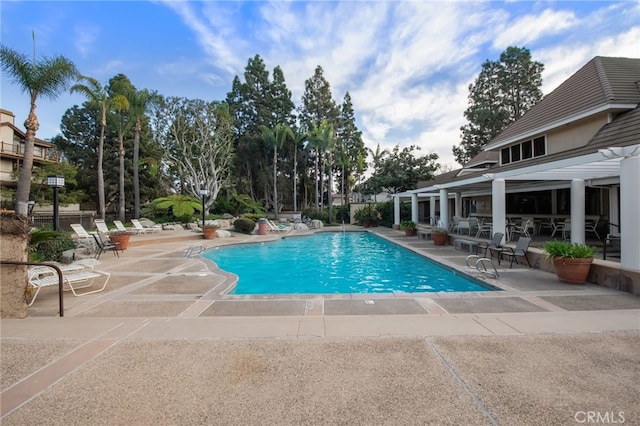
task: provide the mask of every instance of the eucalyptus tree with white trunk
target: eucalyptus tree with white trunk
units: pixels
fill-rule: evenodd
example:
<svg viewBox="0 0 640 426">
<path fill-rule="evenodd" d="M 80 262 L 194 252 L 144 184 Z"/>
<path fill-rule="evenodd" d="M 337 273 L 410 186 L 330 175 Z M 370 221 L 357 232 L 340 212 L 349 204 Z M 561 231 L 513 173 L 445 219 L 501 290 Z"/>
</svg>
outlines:
<svg viewBox="0 0 640 426">
<path fill-rule="evenodd" d="M 154 138 L 165 150 L 165 159 L 168 165 L 176 175 L 178 180 L 176 189 L 200 198 L 200 189 L 207 189 L 210 196 L 204 204 L 207 211 L 215 201 L 220 190 L 229 184 L 234 156 L 232 119 L 226 103 L 218 102 L 206 102 L 202 100 L 173 97 L 160 99 L 155 106 L 153 124 Z"/>
</svg>

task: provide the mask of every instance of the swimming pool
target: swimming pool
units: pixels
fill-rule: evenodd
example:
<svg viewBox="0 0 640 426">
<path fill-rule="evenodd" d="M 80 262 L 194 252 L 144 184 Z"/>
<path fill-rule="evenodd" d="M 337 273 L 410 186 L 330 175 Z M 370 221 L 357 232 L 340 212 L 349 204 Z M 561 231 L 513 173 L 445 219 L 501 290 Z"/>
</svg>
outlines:
<svg viewBox="0 0 640 426">
<path fill-rule="evenodd" d="M 309 236 L 288 237 L 273 242 L 221 247 L 205 252 L 203 256 L 215 262 L 220 269 L 238 275 L 239 279 L 233 294 L 320 294 L 343 293 L 447 292 L 491 291 L 493 290 L 425 259 L 412 252 L 369 233 L 354 232 L 344 233 L 325 232 Z"/>
</svg>

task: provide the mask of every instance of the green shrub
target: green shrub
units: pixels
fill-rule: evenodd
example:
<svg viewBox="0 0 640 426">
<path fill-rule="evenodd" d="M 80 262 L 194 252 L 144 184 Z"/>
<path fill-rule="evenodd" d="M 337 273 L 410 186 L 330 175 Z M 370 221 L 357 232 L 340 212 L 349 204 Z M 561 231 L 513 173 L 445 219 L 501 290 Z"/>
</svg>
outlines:
<svg viewBox="0 0 640 426">
<path fill-rule="evenodd" d="M 53 261 L 61 262 L 63 252 L 75 248 L 75 244 L 69 232 L 58 232 L 50 230 L 34 230 L 30 235 L 29 245 L 30 253 L 29 259 L 34 262 Z"/>
<path fill-rule="evenodd" d="M 251 234 L 254 230 L 255 228 L 256 222 L 250 219 L 246 218 L 239 218 L 234 221 L 234 229 L 238 232 L 247 234 Z"/>
<path fill-rule="evenodd" d="M 554 241 L 549 241 L 544 245 L 543 249 L 547 257 L 553 258 L 557 257 L 578 258 L 592 258 L 596 251 L 595 247 L 588 246 L 584 244 L 576 243 L 572 243 L 568 241 L 562 241 L 552 240 Z"/>
<path fill-rule="evenodd" d="M 258 220 L 265 217 L 265 215 L 263 214 L 246 213 L 242 215 L 242 218 L 248 219 L 254 222 L 254 224 L 258 222 Z"/>
</svg>

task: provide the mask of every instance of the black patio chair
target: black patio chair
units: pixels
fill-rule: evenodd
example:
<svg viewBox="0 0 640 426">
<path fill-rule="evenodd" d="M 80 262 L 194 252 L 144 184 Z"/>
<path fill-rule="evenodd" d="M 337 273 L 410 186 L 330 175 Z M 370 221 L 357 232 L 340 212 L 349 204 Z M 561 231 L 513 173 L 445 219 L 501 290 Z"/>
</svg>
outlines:
<svg viewBox="0 0 640 426">
<path fill-rule="evenodd" d="M 104 251 L 112 250 L 119 259 L 119 255 L 118 250 L 122 251 L 118 244 L 111 242 L 105 234 L 98 232 L 94 233 L 91 234 L 95 240 L 97 247 L 96 253 L 94 257 L 98 260 L 100 256 Z"/>
<path fill-rule="evenodd" d="M 504 256 L 508 257 L 510 261 L 510 267 L 511 269 L 514 261 L 518 264 L 517 257 L 524 257 L 529 267 L 531 267 L 530 263 L 527 256 L 527 251 L 532 239 L 527 237 L 520 237 L 517 243 L 515 248 L 507 247 L 502 247 L 494 251 L 498 252 L 499 260 L 500 264 L 500 258 Z"/>
<path fill-rule="evenodd" d="M 487 251 L 490 251 L 490 255 L 493 256 L 493 252 L 492 250 L 501 248 L 500 244 L 505 234 L 499 232 L 495 232 L 490 242 L 480 242 L 478 246 L 477 253 L 479 254 L 480 250 L 484 249 L 484 257 L 487 258 Z M 499 262 L 501 260 L 498 258 Z"/>
</svg>

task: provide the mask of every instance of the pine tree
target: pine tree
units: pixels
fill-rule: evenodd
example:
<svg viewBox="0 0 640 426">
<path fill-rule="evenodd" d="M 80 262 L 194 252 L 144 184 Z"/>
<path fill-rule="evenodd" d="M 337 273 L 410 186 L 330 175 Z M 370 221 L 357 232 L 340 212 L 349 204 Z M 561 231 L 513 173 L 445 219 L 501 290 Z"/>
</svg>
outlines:
<svg viewBox="0 0 640 426">
<path fill-rule="evenodd" d="M 469 122 L 460 128 L 462 140 L 459 146 L 453 146 L 453 153 L 459 163 L 464 164 L 481 152 L 484 146 L 500 133 L 510 124 L 519 118 L 542 98 L 540 87 L 542 83 L 541 75 L 544 68 L 543 64 L 532 60 L 530 52 L 527 48 L 509 47 L 500 56 L 499 61 L 486 60 L 482 65 L 482 69 L 475 82 L 469 86 L 469 105 L 463 114 Z"/>
</svg>

